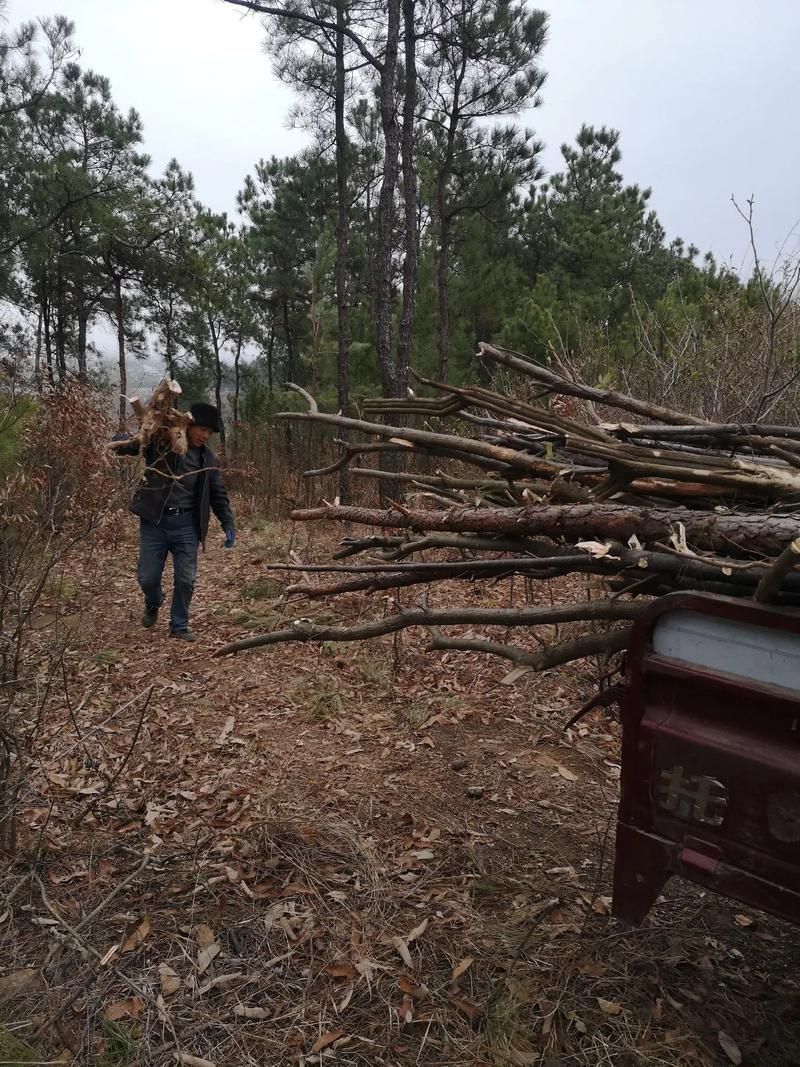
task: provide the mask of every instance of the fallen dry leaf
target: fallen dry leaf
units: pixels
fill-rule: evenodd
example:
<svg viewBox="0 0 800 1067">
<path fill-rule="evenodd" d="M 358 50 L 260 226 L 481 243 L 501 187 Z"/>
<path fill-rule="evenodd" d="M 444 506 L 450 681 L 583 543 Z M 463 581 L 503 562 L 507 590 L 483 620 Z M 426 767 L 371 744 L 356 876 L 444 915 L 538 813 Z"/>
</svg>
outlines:
<svg viewBox="0 0 800 1067">
<path fill-rule="evenodd" d="M 741 1065 L 743 1061 L 742 1054 L 738 1046 L 731 1036 L 721 1029 L 718 1033 L 718 1040 L 721 1047 L 733 1065 Z"/>
<path fill-rule="evenodd" d="M 249 975 L 244 972 L 234 972 L 220 975 L 204 983 L 197 991 L 198 995 L 203 995 L 213 989 L 218 988 L 226 988 L 235 984 L 248 984 L 255 980 L 253 976 Z"/>
<path fill-rule="evenodd" d="M 596 998 L 599 1008 L 606 1014 L 612 1016 L 619 1015 L 623 1010 L 622 1006 L 618 1003 L 601 997 Z"/>
<path fill-rule="evenodd" d="M 161 993 L 158 993 L 156 1000 L 156 1006 L 159 1020 L 168 1026 L 170 1022 L 170 1017 L 164 997 Z"/>
<path fill-rule="evenodd" d="M 397 937 L 393 937 L 392 942 L 398 954 L 405 965 L 409 968 L 413 968 L 413 962 L 406 943 L 403 938 Z"/>
<path fill-rule="evenodd" d="M 413 1022 L 414 1014 L 414 1002 L 411 996 L 407 994 L 403 996 L 403 1001 L 398 1013 L 400 1020 L 408 1024 Z"/>
<path fill-rule="evenodd" d="M 120 952 L 125 953 L 135 950 L 145 939 L 149 935 L 151 928 L 151 919 L 145 915 L 138 925 L 123 943 Z"/>
<path fill-rule="evenodd" d="M 587 1033 L 587 1027 L 585 1023 L 577 1016 L 573 1013 L 570 1018 L 573 1025 L 578 1033 L 585 1034 Z"/>
<path fill-rule="evenodd" d="M 263 1007 L 251 1007 L 239 1004 L 234 1006 L 234 1015 L 240 1018 L 255 1020 L 264 1020 L 270 1017 L 270 1009 Z"/>
<path fill-rule="evenodd" d="M 193 929 L 194 937 L 199 949 L 203 949 L 215 943 L 216 939 L 215 934 L 207 924 L 199 924 Z"/>
<path fill-rule="evenodd" d="M 422 936 L 427 928 L 428 923 L 428 919 L 426 918 L 406 936 L 405 940 L 406 944 L 410 944 Z"/>
<path fill-rule="evenodd" d="M 405 976 L 401 976 L 398 981 L 399 988 L 404 993 L 409 995 L 415 1000 L 422 1000 L 430 994 L 428 987 L 423 984 L 417 984 Z"/>
<path fill-rule="evenodd" d="M 217 1067 L 214 1062 L 203 1058 L 194 1056 L 183 1051 L 174 1053 L 176 1060 L 187 1067 Z"/>
<path fill-rule="evenodd" d="M 162 963 L 158 968 L 161 985 L 161 991 L 164 996 L 170 996 L 179 990 L 181 986 L 181 979 L 173 969 L 167 965 Z"/>
<path fill-rule="evenodd" d="M 561 765 L 557 767 L 558 774 L 563 778 L 568 781 L 574 782 L 578 780 L 578 776 L 573 772 L 567 768 Z"/>
<path fill-rule="evenodd" d="M 340 978 L 347 978 L 351 979 L 356 977 L 358 972 L 350 963 L 333 963 L 324 968 L 325 973 L 331 977 Z"/>
<path fill-rule="evenodd" d="M 528 1051 L 515 1048 L 510 1048 L 507 1052 L 508 1062 L 516 1067 L 530 1067 L 540 1062 L 541 1057 L 539 1053 L 534 1051 Z"/>
<path fill-rule="evenodd" d="M 138 1018 L 144 1007 L 144 1001 L 139 995 L 131 998 L 113 1003 L 104 1010 L 104 1017 L 109 1021 L 118 1021 L 124 1018 Z"/>
<path fill-rule="evenodd" d="M 477 1026 L 481 1019 L 483 1014 L 483 1008 L 468 999 L 450 994 L 449 999 L 468 1020 L 471 1026 Z"/>
<path fill-rule="evenodd" d="M 212 961 L 218 956 L 221 951 L 221 947 L 219 943 L 215 942 L 201 949 L 198 953 L 197 960 L 197 969 L 199 974 L 205 973 Z"/>
<path fill-rule="evenodd" d="M 748 927 L 753 925 L 755 921 L 752 917 L 745 914 L 736 914 L 733 919 L 737 925 L 741 927 Z"/>
<path fill-rule="evenodd" d="M 217 744 L 222 745 L 232 732 L 235 724 L 235 720 L 234 716 L 228 716 L 226 719 L 222 729 L 217 739 Z"/>
<path fill-rule="evenodd" d="M 41 976 L 39 970 L 35 968 L 27 968 L 14 971 L 7 975 L 0 978 L 0 1003 L 13 997 L 27 993 L 39 987 L 41 983 Z"/>
<path fill-rule="evenodd" d="M 474 962 L 474 957 L 467 957 L 462 959 L 458 965 L 452 969 L 452 981 L 455 982 L 471 967 Z"/>
<path fill-rule="evenodd" d="M 311 1052 L 317 1053 L 322 1051 L 344 1036 L 347 1031 L 341 1030 L 333 1030 L 325 1033 L 318 1038 L 312 1047 Z"/>
</svg>

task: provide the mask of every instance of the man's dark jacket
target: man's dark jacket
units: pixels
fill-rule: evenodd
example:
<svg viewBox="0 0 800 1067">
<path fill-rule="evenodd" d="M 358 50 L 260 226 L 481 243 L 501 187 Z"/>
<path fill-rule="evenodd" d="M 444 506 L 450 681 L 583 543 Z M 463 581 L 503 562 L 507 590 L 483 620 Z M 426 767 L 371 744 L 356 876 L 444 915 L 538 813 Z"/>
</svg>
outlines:
<svg viewBox="0 0 800 1067">
<path fill-rule="evenodd" d="M 130 509 L 134 514 L 149 522 L 158 523 L 161 519 L 174 483 L 174 476 L 181 458 L 171 451 L 169 444 L 151 440 L 144 453 L 146 468 L 141 482 L 131 502 Z M 194 525 L 201 543 L 205 542 L 212 508 L 224 530 L 233 529 L 235 524 L 228 496 L 219 469 L 219 462 L 214 452 L 207 446 L 200 446 L 200 469 L 195 476 L 195 486 L 193 512 Z M 116 449 L 119 455 L 139 455 L 140 447 L 137 442 Z"/>
</svg>

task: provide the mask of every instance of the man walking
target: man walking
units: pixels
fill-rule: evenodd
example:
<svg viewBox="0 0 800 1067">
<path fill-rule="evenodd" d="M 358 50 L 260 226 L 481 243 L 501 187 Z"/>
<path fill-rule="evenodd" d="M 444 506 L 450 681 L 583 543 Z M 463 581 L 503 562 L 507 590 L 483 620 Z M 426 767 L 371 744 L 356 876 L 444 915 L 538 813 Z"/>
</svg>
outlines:
<svg viewBox="0 0 800 1067">
<path fill-rule="evenodd" d="M 132 501 L 130 510 L 140 518 L 140 543 L 137 576 L 145 601 L 142 623 L 146 629 L 155 625 L 164 596 L 162 577 L 168 553 L 173 557 L 174 581 L 169 624 L 169 635 L 184 641 L 194 641 L 194 636 L 189 627 L 189 609 L 197 573 L 198 546 L 206 541 L 211 509 L 225 531 L 225 548 L 232 548 L 235 540 L 235 524 L 228 496 L 220 472 L 217 457 L 208 445 L 211 434 L 219 431 L 219 411 L 214 405 L 196 402 L 190 409 L 193 420 L 187 430 L 189 447 L 184 457 L 173 454 L 167 441 L 151 439 L 145 451 L 145 473 Z M 117 451 L 121 454 L 139 455 L 139 444 L 132 444 L 128 450 L 124 446 Z"/>
</svg>

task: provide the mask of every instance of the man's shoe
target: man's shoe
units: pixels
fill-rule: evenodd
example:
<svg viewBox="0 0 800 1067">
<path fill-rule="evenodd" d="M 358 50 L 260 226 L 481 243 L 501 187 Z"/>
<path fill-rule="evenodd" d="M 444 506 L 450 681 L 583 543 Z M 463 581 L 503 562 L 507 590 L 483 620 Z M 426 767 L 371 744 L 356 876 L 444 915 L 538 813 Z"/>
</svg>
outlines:
<svg viewBox="0 0 800 1067">
<path fill-rule="evenodd" d="M 191 642 L 195 640 L 194 634 L 189 629 L 180 631 L 170 630 L 170 636 L 184 641 Z"/>
<path fill-rule="evenodd" d="M 144 628 L 150 628 L 154 626 L 158 618 L 159 606 L 150 607 L 152 606 L 146 606 L 142 619 L 142 624 Z"/>
</svg>

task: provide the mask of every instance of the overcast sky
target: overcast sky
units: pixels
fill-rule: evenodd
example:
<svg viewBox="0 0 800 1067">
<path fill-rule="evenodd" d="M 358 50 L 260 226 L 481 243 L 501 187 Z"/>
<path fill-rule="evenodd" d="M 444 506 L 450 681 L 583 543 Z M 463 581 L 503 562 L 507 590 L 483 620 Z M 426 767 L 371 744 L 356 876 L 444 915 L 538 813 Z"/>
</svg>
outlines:
<svg viewBox="0 0 800 1067">
<path fill-rule="evenodd" d="M 765 259 L 773 256 L 800 218 L 800 136 L 797 99 L 800 16 L 799 0 L 569 0 L 553 0 L 550 10 L 550 39 L 541 61 L 548 74 L 542 107 L 521 119 L 546 143 L 546 169 L 558 169 L 560 143 L 573 138 L 582 121 L 621 129 L 625 178 L 653 188 L 653 202 L 670 236 L 679 235 L 738 267 L 746 264 L 747 235 L 729 200 L 732 194 L 742 201 L 754 194 L 759 245 Z M 146 147 L 160 169 L 172 155 L 195 174 L 198 196 L 215 209 L 233 211 L 235 192 L 258 157 L 294 152 L 305 143 L 302 133 L 286 128 L 292 94 L 271 76 L 258 22 L 218 0 L 9 0 L 9 22 L 62 11 L 75 21 L 84 64 L 110 77 L 115 97 L 122 107 L 135 106 L 143 117 Z"/>
</svg>

